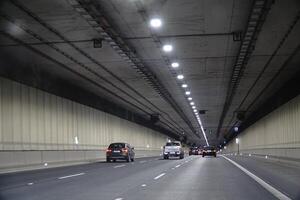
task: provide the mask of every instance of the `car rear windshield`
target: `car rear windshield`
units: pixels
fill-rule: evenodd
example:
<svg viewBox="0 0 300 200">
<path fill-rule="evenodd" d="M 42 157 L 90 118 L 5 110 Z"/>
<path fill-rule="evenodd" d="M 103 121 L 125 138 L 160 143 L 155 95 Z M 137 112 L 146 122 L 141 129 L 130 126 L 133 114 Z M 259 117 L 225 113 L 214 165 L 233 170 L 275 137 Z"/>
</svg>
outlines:
<svg viewBox="0 0 300 200">
<path fill-rule="evenodd" d="M 109 148 L 125 148 L 125 143 L 113 143 L 109 145 Z"/>
<path fill-rule="evenodd" d="M 180 146 L 180 143 L 172 142 L 171 143 L 167 143 L 166 146 Z"/>
</svg>

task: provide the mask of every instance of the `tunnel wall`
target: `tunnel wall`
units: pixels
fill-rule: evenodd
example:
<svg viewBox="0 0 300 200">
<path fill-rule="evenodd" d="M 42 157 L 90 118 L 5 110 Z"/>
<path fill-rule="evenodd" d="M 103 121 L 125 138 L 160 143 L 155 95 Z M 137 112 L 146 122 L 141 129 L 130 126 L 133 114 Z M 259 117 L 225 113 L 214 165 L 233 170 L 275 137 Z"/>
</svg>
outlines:
<svg viewBox="0 0 300 200">
<path fill-rule="evenodd" d="M 300 95 L 299 95 L 282 106 L 272 112 L 248 128 L 244 131 L 238 136 L 239 142 L 240 153 L 251 154 L 255 155 L 266 156 L 282 159 L 286 159 L 291 160 L 300 161 Z M 227 146 L 226 153 L 236 153 L 238 149 L 234 138 Z"/>
<path fill-rule="evenodd" d="M 158 156 L 161 152 L 161 147 L 166 141 L 166 136 L 153 130 L 84 105 L 45 92 L 10 80 L 6 79 L 0 77 L 0 168 L 11 167 L 57 163 L 87 161 L 102 159 L 105 157 L 105 150 L 110 142 L 127 142 L 134 146 L 137 157 L 146 156 Z M 78 144 L 74 143 L 76 135 L 78 138 Z"/>
</svg>

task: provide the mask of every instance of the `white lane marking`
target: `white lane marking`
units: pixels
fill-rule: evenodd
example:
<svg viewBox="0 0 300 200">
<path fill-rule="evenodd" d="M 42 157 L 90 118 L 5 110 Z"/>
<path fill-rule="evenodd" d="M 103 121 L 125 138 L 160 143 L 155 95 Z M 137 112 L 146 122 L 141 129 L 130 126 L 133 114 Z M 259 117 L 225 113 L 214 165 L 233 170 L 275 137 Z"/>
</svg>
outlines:
<svg viewBox="0 0 300 200">
<path fill-rule="evenodd" d="M 26 184 L 28 185 L 33 185 L 35 183 L 31 182 L 29 183 Z"/>
<path fill-rule="evenodd" d="M 181 166 L 182 165 L 176 165 L 175 168 L 177 168 Z"/>
<path fill-rule="evenodd" d="M 190 161 L 185 161 L 185 163 L 188 163 Z"/>
<path fill-rule="evenodd" d="M 122 164 L 124 165 L 119 165 L 113 167 L 115 168 L 120 168 L 125 166 L 127 165 Z"/>
<path fill-rule="evenodd" d="M 159 175 L 154 178 L 154 180 L 156 180 L 160 178 L 166 174 L 164 173 L 163 173 Z"/>
<path fill-rule="evenodd" d="M 79 174 L 74 174 L 66 176 L 60 177 L 57 179 L 64 179 L 78 176 L 86 174 L 84 173 L 77 173 Z"/>
<path fill-rule="evenodd" d="M 148 186 L 145 184 L 140 185 L 143 187 L 144 187 Z"/>
<path fill-rule="evenodd" d="M 225 156 L 221 155 L 224 158 L 240 169 L 249 176 L 253 179 L 263 187 L 271 193 L 276 197 L 281 200 L 291 200 L 290 198 L 264 181 L 260 178 L 255 175 L 240 165 L 234 161 L 230 159 Z"/>
<path fill-rule="evenodd" d="M 174 168 L 173 166 L 172 170 L 176 169 Z"/>
<path fill-rule="evenodd" d="M 141 161 L 138 163 L 144 163 L 148 161 L 146 161 Z"/>
<path fill-rule="evenodd" d="M 123 200 L 123 198 L 117 198 L 114 200 Z"/>
</svg>

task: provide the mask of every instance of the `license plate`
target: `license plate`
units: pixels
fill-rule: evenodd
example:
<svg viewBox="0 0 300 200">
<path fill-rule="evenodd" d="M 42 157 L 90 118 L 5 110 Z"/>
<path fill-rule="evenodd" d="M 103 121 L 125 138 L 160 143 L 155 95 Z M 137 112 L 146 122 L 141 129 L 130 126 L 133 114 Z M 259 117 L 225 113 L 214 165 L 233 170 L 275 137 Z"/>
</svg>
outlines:
<svg viewBox="0 0 300 200">
<path fill-rule="evenodd" d="M 209 152 L 211 152 L 211 150 L 206 151 Z"/>
<path fill-rule="evenodd" d="M 170 154 L 175 154 L 175 152 L 170 152 Z"/>
<path fill-rule="evenodd" d="M 120 151 L 116 150 L 112 151 L 115 153 L 120 153 Z"/>
</svg>

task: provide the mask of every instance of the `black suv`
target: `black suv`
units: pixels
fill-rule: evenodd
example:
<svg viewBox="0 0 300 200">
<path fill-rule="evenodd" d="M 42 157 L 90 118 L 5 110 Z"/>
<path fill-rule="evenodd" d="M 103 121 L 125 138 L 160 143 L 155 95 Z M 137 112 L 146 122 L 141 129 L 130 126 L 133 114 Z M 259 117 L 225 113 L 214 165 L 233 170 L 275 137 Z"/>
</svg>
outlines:
<svg viewBox="0 0 300 200">
<path fill-rule="evenodd" d="M 106 161 L 109 162 L 114 161 L 114 162 L 118 159 L 122 160 L 126 160 L 127 162 L 134 161 L 135 154 L 134 149 L 134 147 L 131 147 L 130 144 L 126 143 L 111 143 L 106 151 Z"/>
<path fill-rule="evenodd" d="M 205 146 L 202 153 L 202 157 L 208 156 L 207 155 L 216 157 L 216 148 L 212 146 Z"/>
</svg>

